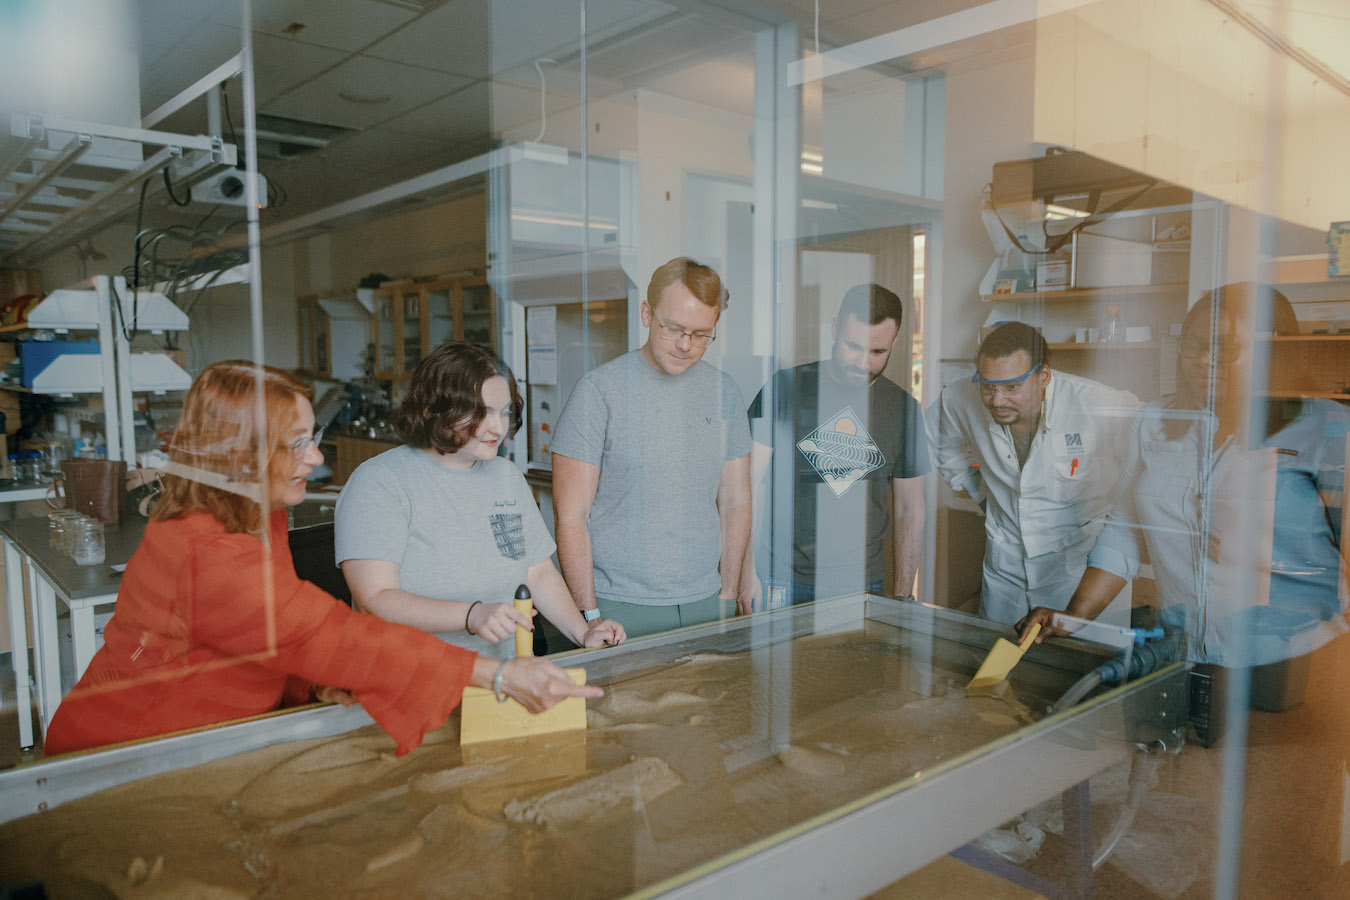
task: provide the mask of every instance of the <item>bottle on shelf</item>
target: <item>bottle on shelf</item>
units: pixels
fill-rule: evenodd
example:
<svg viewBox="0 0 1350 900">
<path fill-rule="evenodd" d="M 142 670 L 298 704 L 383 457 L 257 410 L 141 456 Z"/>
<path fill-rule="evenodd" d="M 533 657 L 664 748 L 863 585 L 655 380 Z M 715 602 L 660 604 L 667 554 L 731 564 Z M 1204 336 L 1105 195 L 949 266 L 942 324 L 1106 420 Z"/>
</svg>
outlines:
<svg viewBox="0 0 1350 900">
<path fill-rule="evenodd" d="M 1119 305 L 1112 304 L 1107 306 L 1100 333 L 1099 342 L 1123 342 L 1125 338 L 1125 331 Z"/>
</svg>

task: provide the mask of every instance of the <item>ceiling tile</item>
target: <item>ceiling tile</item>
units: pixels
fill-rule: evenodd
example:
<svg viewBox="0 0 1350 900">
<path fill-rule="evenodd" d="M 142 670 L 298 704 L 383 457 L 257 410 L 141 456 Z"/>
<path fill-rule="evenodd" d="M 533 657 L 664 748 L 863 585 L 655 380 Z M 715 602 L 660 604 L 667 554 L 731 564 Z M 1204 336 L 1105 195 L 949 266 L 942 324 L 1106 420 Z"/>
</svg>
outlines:
<svg viewBox="0 0 1350 900">
<path fill-rule="evenodd" d="M 462 77 L 362 56 L 358 56 L 265 104 L 261 112 L 356 128 L 364 128 L 384 121 L 468 85 L 469 80 Z M 369 97 L 388 96 L 389 101 L 376 104 L 363 104 L 342 99 L 340 92 Z"/>
<path fill-rule="evenodd" d="M 371 56 L 479 78 L 488 75 L 489 19 L 486 0 L 453 0 L 380 41 L 365 52 Z"/>
<path fill-rule="evenodd" d="M 148 66 L 142 61 L 142 109 L 148 112 L 174 96 L 239 52 L 242 47 L 239 28 L 207 24 L 198 27 L 190 40 L 181 43 Z M 343 52 L 281 38 L 254 34 L 256 92 L 261 105 L 300 83 L 349 57 Z"/>
<path fill-rule="evenodd" d="M 463 90 L 437 100 L 383 123 L 380 127 L 403 133 L 446 139 L 463 140 L 471 136 L 487 134 L 490 125 L 489 96 L 489 83 L 480 81 Z"/>
<path fill-rule="evenodd" d="M 254 34 L 256 95 L 261 106 L 321 72 L 339 64 L 349 57 L 344 52 L 289 39 L 262 34 Z"/>
<path fill-rule="evenodd" d="M 141 108 L 145 114 L 169 100 L 239 52 L 242 47 L 239 28 L 220 25 L 204 24 L 196 28 L 189 39 L 180 42 L 154 60 L 141 58 Z"/>
<path fill-rule="evenodd" d="M 296 22 L 305 27 L 295 37 L 304 42 L 347 51 L 358 50 L 412 20 L 418 13 L 376 0 L 253 0 L 253 27 L 255 31 L 276 36 L 286 36 L 282 31 Z M 237 24 L 239 20 L 237 8 L 216 16 L 216 21 L 226 24 Z"/>
<path fill-rule="evenodd" d="M 137 14 L 143 70 L 181 42 L 193 35 L 198 27 L 208 21 L 223 20 L 222 10 L 230 9 L 234 11 L 234 19 L 224 23 L 239 26 L 239 6 L 237 0 L 139 0 Z"/>
</svg>

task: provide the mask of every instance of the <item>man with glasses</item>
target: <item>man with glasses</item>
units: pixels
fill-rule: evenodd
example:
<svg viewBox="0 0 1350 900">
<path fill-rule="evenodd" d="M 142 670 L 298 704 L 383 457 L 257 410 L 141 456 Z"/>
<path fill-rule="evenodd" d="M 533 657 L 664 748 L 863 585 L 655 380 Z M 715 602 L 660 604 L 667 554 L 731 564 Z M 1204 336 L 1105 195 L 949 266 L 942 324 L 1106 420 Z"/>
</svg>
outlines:
<svg viewBox="0 0 1350 900">
<path fill-rule="evenodd" d="M 861 284 L 846 292 L 833 325 L 831 358 L 779 371 L 755 398 L 749 409 L 753 436 L 752 479 L 756 492 L 756 522 L 763 523 L 765 477 L 776 450 L 788 453 L 774 475 L 775 485 L 790 477 L 792 541 L 789 561 L 770 557 L 771 527 L 758 528 L 760 545 L 746 565 L 748 580 L 755 581 L 755 558 L 770 580 L 765 605 L 771 607 L 864 590 L 881 593 L 887 576 L 887 534 L 891 536 L 894 563 L 893 594 L 911 596 L 921 554 L 925 519 L 923 477 L 930 469 L 927 440 L 920 406 L 904 388 L 882 375 L 903 326 L 903 304 L 895 293 L 877 284 Z M 776 520 L 783 520 L 789 491 L 774 489 Z M 755 598 L 765 593 L 758 585 L 750 591 Z"/>
<path fill-rule="evenodd" d="M 948 385 L 939 397 L 939 434 L 936 453 L 939 469 L 954 490 L 967 492 L 985 506 L 987 540 L 983 564 L 980 615 L 1012 625 L 1037 606 L 1065 608 L 1081 578 L 1088 556 L 1111 508 L 1120 477 L 1130 424 L 1139 403 L 1134 394 L 1049 368 L 1046 342 L 1037 329 L 1016 321 L 995 328 L 983 342 L 976 357 L 976 374 L 968 381 Z M 1120 618 L 1128 618 L 1129 600 L 1118 601 Z"/>
<path fill-rule="evenodd" d="M 617 619 L 630 637 L 716 620 L 741 607 L 741 567 L 750 533 L 749 433 L 742 396 L 731 377 L 702 360 L 729 296 L 715 270 L 681 256 L 656 269 L 640 311 L 648 336 L 642 347 L 588 372 L 577 384 L 559 420 L 551 445 L 557 547 L 564 577 L 585 619 Z"/>
</svg>

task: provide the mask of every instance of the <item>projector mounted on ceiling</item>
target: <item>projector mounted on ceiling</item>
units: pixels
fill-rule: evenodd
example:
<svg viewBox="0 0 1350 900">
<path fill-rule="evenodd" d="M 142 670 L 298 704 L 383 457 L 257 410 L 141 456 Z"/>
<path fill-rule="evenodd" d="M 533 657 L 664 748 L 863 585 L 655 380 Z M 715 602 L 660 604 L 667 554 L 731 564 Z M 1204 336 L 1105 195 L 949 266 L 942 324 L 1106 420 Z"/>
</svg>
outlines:
<svg viewBox="0 0 1350 900">
<path fill-rule="evenodd" d="M 202 180 L 192 186 L 191 197 L 194 202 L 201 203 L 243 206 L 247 204 L 246 180 L 248 173 L 242 169 L 230 168 Z M 260 207 L 267 207 L 267 179 L 259 172 L 256 176 L 257 182 L 257 196 Z"/>
</svg>

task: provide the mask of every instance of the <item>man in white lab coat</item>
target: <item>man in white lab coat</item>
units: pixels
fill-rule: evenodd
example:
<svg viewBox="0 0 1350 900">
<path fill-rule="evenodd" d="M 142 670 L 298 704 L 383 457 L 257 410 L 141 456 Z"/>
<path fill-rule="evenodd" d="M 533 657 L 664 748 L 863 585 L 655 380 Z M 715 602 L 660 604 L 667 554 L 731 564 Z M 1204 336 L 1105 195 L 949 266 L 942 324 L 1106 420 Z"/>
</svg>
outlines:
<svg viewBox="0 0 1350 900">
<path fill-rule="evenodd" d="M 1015 322 L 999 326 L 981 343 L 972 380 L 948 385 L 939 397 L 939 433 L 936 453 L 939 470 L 954 490 L 965 491 L 985 504 L 987 540 L 983 566 L 980 615 L 1013 625 L 1037 605 L 1064 609 L 1083 575 L 1087 557 L 1113 504 L 1130 424 L 1139 403 L 1134 394 L 1049 368 L 1047 345 L 1037 328 Z M 1123 598 L 1123 615 L 1128 617 L 1128 598 Z"/>
</svg>

